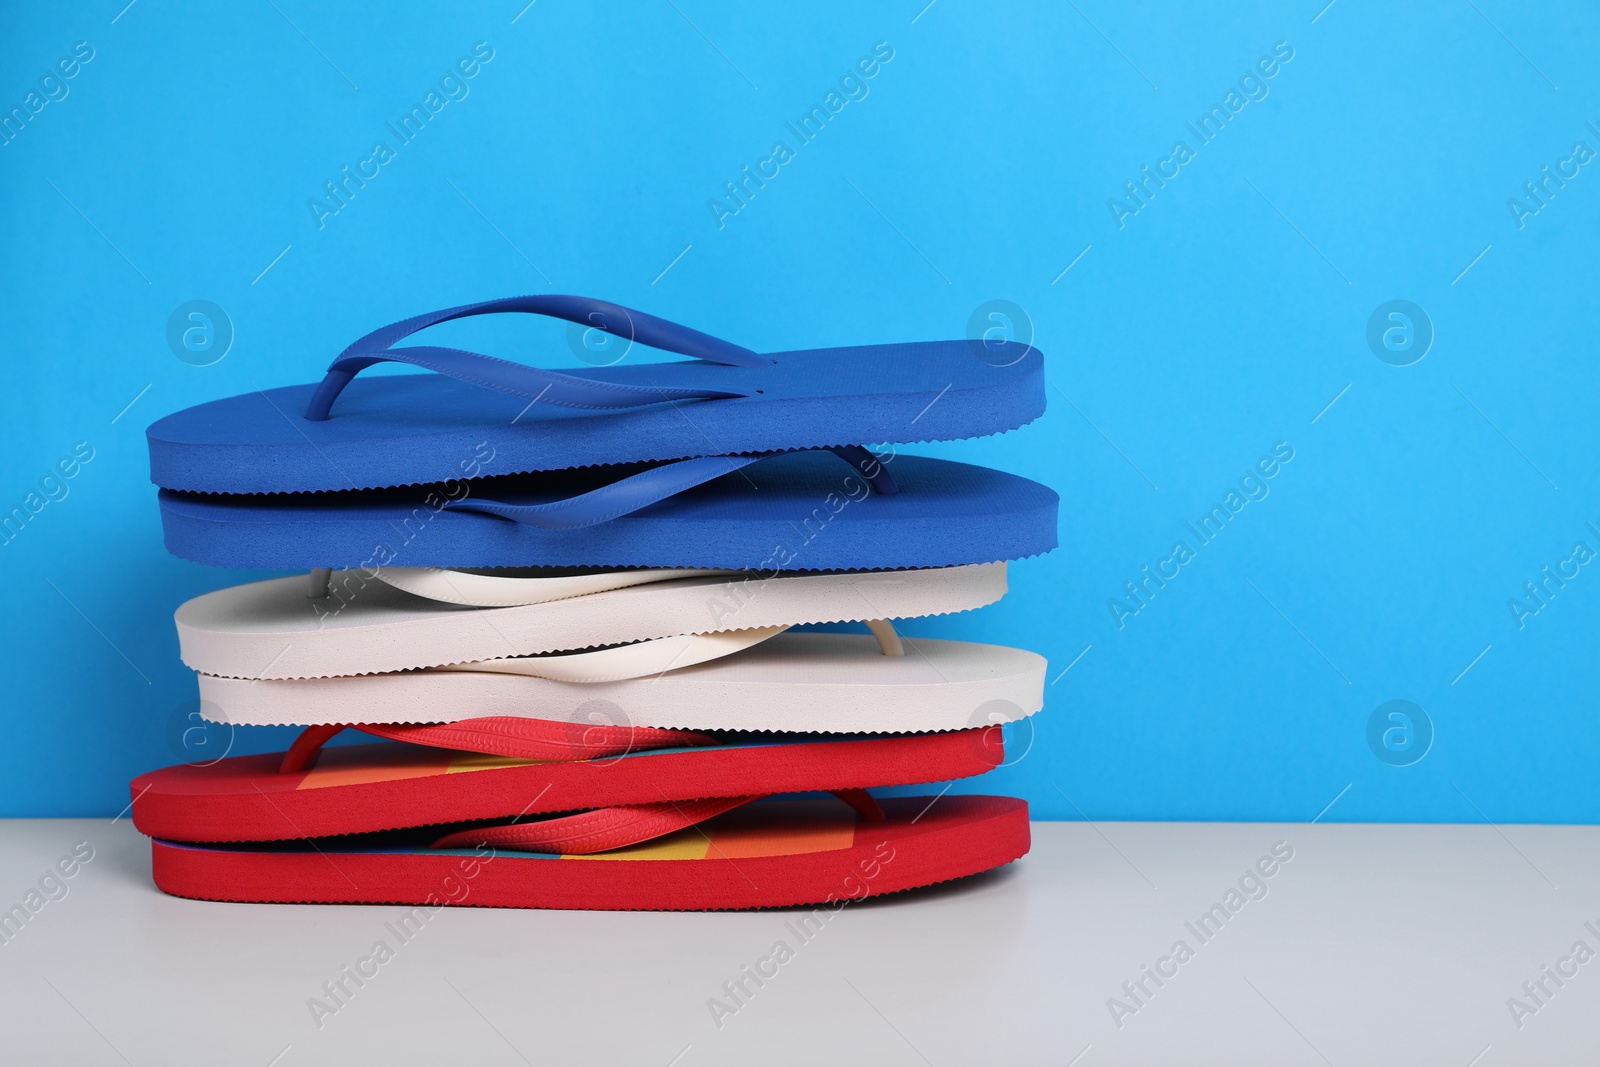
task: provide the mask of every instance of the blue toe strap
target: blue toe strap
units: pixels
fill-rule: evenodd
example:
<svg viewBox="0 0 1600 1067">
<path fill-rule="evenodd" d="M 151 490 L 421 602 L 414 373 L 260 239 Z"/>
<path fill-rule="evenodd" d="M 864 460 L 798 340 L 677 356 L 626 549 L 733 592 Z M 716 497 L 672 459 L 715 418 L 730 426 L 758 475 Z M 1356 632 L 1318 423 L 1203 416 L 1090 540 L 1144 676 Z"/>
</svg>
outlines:
<svg viewBox="0 0 1600 1067">
<path fill-rule="evenodd" d="M 544 504 L 518 505 L 469 496 L 445 505 L 451 510 L 485 513 L 546 530 L 570 530 L 591 527 L 630 513 L 780 453 L 692 458 L 662 465 L 577 496 Z M 873 491 L 883 496 L 893 495 L 899 491 L 884 465 L 869 451 L 858 446 L 841 446 L 828 449 L 850 464 L 866 479 Z"/>
<path fill-rule="evenodd" d="M 382 327 L 355 341 L 333 361 L 310 401 L 304 416 L 308 421 L 326 421 L 336 399 L 357 373 L 379 362 L 405 363 L 528 400 L 579 408 L 622 409 L 673 400 L 738 398 L 751 395 L 746 391 L 627 385 L 605 382 L 537 368 L 460 349 L 432 346 L 393 347 L 395 343 L 424 328 L 455 319 L 505 312 L 546 315 L 594 328 L 652 347 L 727 366 L 751 368 L 772 365 L 770 358 L 696 330 L 608 302 L 565 295 L 529 295 L 481 302 L 424 314 Z"/>
</svg>

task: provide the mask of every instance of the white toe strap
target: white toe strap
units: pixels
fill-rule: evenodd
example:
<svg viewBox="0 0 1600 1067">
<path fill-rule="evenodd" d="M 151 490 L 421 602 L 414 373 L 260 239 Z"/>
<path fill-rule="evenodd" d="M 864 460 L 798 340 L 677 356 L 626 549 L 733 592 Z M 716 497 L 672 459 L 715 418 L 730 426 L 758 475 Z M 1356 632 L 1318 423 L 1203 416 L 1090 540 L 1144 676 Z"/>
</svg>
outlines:
<svg viewBox="0 0 1600 1067">
<path fill-rule="evenodd" d="M 900 637 L 889 620 L 866 620 L 865 624 L 871 633 L 878 641 L 881 653 L 886 656 L 904 656 L 904 649 Z"/>
<path fill-rule="evenodd" d="M 385 567 L 375 573 L 379 579 L 408 593 L 438 602 L 475 607 L 509 607 L 541 604 L 635 586 L 690 577 L 722 577 L 740 572 L 706 569 L 643 569 L 548 577 L 518 577 L 482 574 L 435 568 Z"/>
<path fill-rule="evenodd" d="M 647 641 L 601 650 L 568 654 L 504 658 L 438 668 L 444 671 L 509 674 L 575 683 L 608 682 L 647 677 L 717 659 L 756 645 L 788 629 L 785 625 L 765 628 L 709 634 L 692 634 Z"/>
<path fill-rule="evenodd" d="M 572 683 L 602 683 L 649 677 L 723 658 L 761 643 L 788 629 L 787 625 L 744 630 L 676 636 L 586 652 L 494 659 L 435 668 L 439 671 L 508 674 Z M 887 620 L 871 620 L 867 624 L 885 656 L 902 656 L 904 652 L 899 636 Z"/>
</svg>

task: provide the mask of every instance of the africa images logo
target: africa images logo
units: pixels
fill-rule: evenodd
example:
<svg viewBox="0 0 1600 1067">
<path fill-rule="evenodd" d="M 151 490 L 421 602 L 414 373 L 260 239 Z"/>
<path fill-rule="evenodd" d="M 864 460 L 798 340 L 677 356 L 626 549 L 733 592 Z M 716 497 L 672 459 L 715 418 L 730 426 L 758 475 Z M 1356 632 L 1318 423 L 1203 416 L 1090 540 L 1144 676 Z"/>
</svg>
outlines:
<svg viewBox="0 0 1600 1067">
<path fill-rule="evenodd" d="M 871 91 L 869 83 L 895 56 L 895 50 L 886 40 L 874 43 L 871 55 L 861 57 L 837 79 L 837 88 L 829 88 L 820 104 L 814 104 L 794 121 L 784 123 L 787 137 L 776 140 L 767 155 L 756 162 L 754 169 L 748 164 L 742 167 L 739 176 L 723 183 L 723 193 L 708 199 L 706 203 L 719 231 L 723 229 L 727 219 L 738 214 L 753 201 L 757 192 L 780 174 L 782 168 L 797 158 L 799 150 L 820 136 L 831 120 L 844 111 L 848 104 L 865 100 Z"/>
<path fill-rule="evenodd" d="M 1150 164 L 1143 164 L 1139 177 L 1124 182 L 1123 198 L 1111 197 L 1105 203 L 1118 229 L 1124 229 L 1127 219 L 1138 214 L 1152 202 L 1157 192 L 1181 174 L 1182 168 L 1198 157 L 1198 150 L 1219 137 L 1229 123 L 1242 113 L 1249 103 L 1264 101 L 1270 93 L 1269 83 L 1296 55 L 1294 48 L 1286 40 L 1274 43 L 1271 56 L 1262 56 L 1238 79 L 1236 88 L 1230 87 L 1221 102 L 1202 112 L 1197 119 L 1185 123 L 1185 127 L 1194 140 L 1194 147 L 1184 138 L 1176 139 L 1167 155 L 1156 162 L 1153 169 Z"/>
<path fill-rule="evenodd" d="M 471 55 L 461 57 L 438 79 L 436 88 L 430 87 L 422 98 L 396 120 L 384 124 L 394 141 L 393 147 L 386 138 L 375 141 L 368 156 L 359 160 L 353 170 L 349 164 L 343 165 L 338 177 L 323 182 L 323 195 L 308 198 L 307 204 L 319 231 L 326 228 L 326 220 L 337 215 L 349 205 L 368 182 L 378 177 L 384 167 L 398 157 L 398 150 L 414 141 L 450 103 L 464 101 L 470 93 L 469 83 L 496 55 L 495 49 L 483 40 L 472 45 Z"/>
</svg>

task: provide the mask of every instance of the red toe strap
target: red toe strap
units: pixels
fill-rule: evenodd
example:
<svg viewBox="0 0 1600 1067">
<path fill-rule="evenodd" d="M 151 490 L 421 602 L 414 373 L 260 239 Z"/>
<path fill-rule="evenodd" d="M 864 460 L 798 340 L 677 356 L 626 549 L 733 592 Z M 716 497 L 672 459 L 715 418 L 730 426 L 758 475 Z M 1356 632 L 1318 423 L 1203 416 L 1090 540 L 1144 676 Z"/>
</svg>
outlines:
<svg viewBox="0 0 1600 1067">
<path fill-rule="evenodd" d="M 865 821 L 875 822 L 885 820 L 885 815 L 875 798 L 864 789 L 844 789 L 830 791 L 833 795 L 847 804 Z"/>
<path fill-rule="evenodd" d="M 293 742 L 280 763 L 279 773 L 285 774 L 301 772 L 307 768 L 312 760 L 326 742 L 345 728 L 342 724 L 308 726 Z"/>
<path fill-rule="evenodd" d="M 486 844 L 506 850 L 578 855 L 608 851 L 630 846 L 682 830 L 762 797 L 754 795 L 733 797 L 615 806 L 532 822 L 480 827 L 451 833 L 432 843 L 432 849 L 471 848 Z M 861 788 L 831 791 L 867 821 L 884 820 L 884 814 L 874 798 Z"/>
<path fill-rule="evenodd" d="M 379 737 L 429 746 L 523 759 L 547 761 L 576 761 L 623 755 L 629 752 L 666 747 L 716 745 L 718 740 L 706 734 L 685 730 L 575 723 L 510 716 L 490 716 L 443 724 L 334 724 L 308 727 L 293 743 L 279 766 L 280 774 L 304 771 L 325 742 L 347 727 Z"/>
<path fill-rule="evenodd" d="M 569 854 L 587 854 L 625 847 L 681 830 L 758 798 L 750 795 L 673 803 L 669 802 L 609 807 L 540 821 L 478 828 L 452 833 L 433 843 L 433 848 L 470 848 L 484 843 L 509 850 Z"/>
</svg>

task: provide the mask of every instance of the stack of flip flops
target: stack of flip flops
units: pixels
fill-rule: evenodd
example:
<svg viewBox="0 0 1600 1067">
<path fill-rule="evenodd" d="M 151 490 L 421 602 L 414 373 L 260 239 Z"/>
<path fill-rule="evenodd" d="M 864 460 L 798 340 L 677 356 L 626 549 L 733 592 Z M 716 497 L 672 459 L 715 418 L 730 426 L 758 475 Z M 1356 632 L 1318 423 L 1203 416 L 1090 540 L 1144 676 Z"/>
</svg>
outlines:
<svg viewBox="0 0 1600 1067">
<path fill-rule="evenodd" d="M 596 909 L 713 909 L 838 903 L 995 869 L 1028 851 L 1027 807 L 1021 799 L 936 793 L 875 799 L 868 788 L 934 783 L 982 774 L 1003 762 L 1000 725 L 1040 709 L 1046 661 L 1011 647 L 899 637 L 890 621 L 976 609 L 1005 594 L 1007 562 L 1055 547 L 1057 496 L 1042 484 L 981 467 L 906 455 L 874 442 L 965 439 L 1022 426 L 1044 410 L 1041 354 L 1024 344 L 954 341 L 760 354 L 615 304 L 573 297 L 529 296 L 470 305 L 412 318 L 363 336 L 334 361 L 321 384 L 278 388 L 200 405 L 157 421 L 147 433 L 168 550 L 204 564 L 311 572 L 218 590 L 185 603 L 175 614 L 184 662 L 198 672 L 202 715 L 238 727 L 288 723 L 306 728 L 287 752 L 168 767 L 131 782 L 133 822 L 152 839 L 155 884 L 178 896 L 231 901 L 445 904 Z M 497 312 L 539 313 L 692 359 L 556 373 L 452 348 L 396 343 L 438 322 Z M 430 373 L 356 375 L 378 362 L 406 363 Z M 348 728 L 378 743 L 325 745 Z"/>
</svg>

